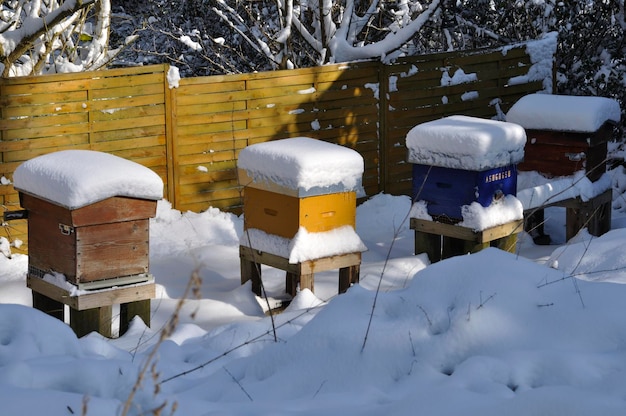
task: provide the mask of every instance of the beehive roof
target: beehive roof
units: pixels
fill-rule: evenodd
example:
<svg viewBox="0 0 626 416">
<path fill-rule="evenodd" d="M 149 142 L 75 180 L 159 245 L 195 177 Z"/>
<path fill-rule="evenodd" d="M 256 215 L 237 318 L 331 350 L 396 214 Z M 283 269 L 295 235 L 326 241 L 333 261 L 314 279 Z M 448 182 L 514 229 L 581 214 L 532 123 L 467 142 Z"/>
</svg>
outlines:
<svg viewBox="0 0 626 416">
<path fill-rule="evenodd" d="M 13 181 L 16 189 L 71 209 L 79 208 L 115 196 L 132 197 L 142 199 L 157 200 L 163 198 L 163 181 L 154 171 L 137 163 L 110 154 L 88 150 L 66 150 L 43 155 L 24 162 L 15 171 Z"/>
<path fill-rule="evenodd" d="M 516 124 L 499 121 L 456 115 L 420 124 L 409 131 L 406 138 L 406 145 L 408 149 L 408 161 L 412 163 L 466 170 L 480 171 L 517 163 L 523 159 L 526 136 L 524 129 Z"/>
<path fill-rule="evenodd" d="M 532 129 L 579 132 L 595 132 L 607 121 L 619 122 L 621 118 L 620 104 L 615 100 L 603 97 L 587 96 L 575 96 L 540 94 L 530 94 L 523 97 L 514 104 L 506 115 L 507 121 L 519 124 L 527 129 Z"/>
<path fill-rule="evenodd" d="M 305 137 L 298 137 L 271 141 L 250 145 L 241 151 L 238 158 L 238 168 L 246 171 L 249 178 L 256 182 L 270 182 L 286 188 L 296 190 L 300 189 L 307 190 L 314 188 L 325 188 L 337 186 L 345 190 L 357 190 L 360 186 L 364 168 L 363 158 L 358 152 L 343 146 Z"/>
</svg>

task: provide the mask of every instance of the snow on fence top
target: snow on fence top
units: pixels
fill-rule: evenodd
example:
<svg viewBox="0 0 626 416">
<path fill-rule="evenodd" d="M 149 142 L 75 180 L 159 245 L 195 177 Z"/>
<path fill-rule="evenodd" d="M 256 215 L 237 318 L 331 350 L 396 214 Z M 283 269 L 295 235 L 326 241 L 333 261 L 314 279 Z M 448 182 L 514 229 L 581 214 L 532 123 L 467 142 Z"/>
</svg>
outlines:
<svg viewBox="0 0 626 416">
<path fill-rule="evenodd" d="M 303 137 L 299 137 L 272 141 L 250 145 L 242 150 L 239 155 L 237 164 L 239 169 L 245 171 L 249 179 L 256 183 L 272 183 L 291 190 L 307 192 L 313 190 L 332 188 L 336 191 L 360 191 L 364 165 L 362 156 L 354 150 L 338 145 L 314 139 Z M 241 185 L 254 185 L 246 182 Z"/>
<path fill-rule="evenodd" d="M 157 200 L 163 198 L 163 181 L 155 172 L 139 164 L 110 154 L 87 150 L 65 150 L 51 153 L 34 158 L 21 164 L 14 173 L 14 187 L 18 190 L 71 209 L 76 209 L 115 196 L 132 197 L 142 199 Z"/>
<path fill-rule="evenodd" d="M 589 96 L 575 96 L 540 94 L 530 94 L 523 97 L 512 106 L 506 116 L 507 121 L 519 124 L 525 128 L 530 129 L 581 132 L 595 132 L 607 121 L 619 122 L 621 117 L 620 105 L 617 101 L 609 98 Z"/>
<path fill-rule="evenodd" d="M 412 163 L 466 170 L 480 171 L 517 163 L 523 159 L 526 136 L 524 129 L 516 124 L 465 116 L 452 116 L 421 124 L 408 131 L 406 139 L 406 145 L 408 149 L 408 161 Z"/>
</svg>

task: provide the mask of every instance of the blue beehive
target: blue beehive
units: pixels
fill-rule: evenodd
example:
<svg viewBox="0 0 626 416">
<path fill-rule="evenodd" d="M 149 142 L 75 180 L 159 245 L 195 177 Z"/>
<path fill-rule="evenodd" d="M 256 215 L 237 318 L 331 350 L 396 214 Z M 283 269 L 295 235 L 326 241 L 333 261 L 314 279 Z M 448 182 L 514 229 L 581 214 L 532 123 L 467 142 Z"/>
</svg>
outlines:
<svg viewBox="0 0 626 416">
<path fill-rule="evenodd" d="M 524 129 L 516 124 L 463 116 L 453 116 L 415 126 L 407 135 L 408 161 L 413 163 L 413 174 L 412 197 L 414 201 L 426 201 L 428 214 L 437 217 L 443 216 L 457 220 L 462 220 L 462 207 L 476 202 L 485 208 L 506 195 L 516 195 L 517 187 L 517 163 L 523 159 L 523 150 L 526 139 Z"/>
</svg>

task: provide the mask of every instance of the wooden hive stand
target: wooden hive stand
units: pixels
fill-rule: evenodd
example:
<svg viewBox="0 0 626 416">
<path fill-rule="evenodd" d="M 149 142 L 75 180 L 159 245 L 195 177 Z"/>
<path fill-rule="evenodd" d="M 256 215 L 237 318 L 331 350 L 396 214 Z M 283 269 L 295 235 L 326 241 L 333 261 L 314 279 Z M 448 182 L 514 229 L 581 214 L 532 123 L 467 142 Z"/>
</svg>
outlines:
<svg viewBox="0 0 626 416">
<path fill-rule="evenodd" d="M 410 218 L 410 227 L 415 233 L 415 254 L 426 253 L 432 263 L 455 256 L 477 252 L 488 247 L 495 247 L 512 253 L 516 250 L 517 234 L 522 231 L 523 220 L 518 220 L 479 231 L 474 230 L 470 228 L 448 223 L 415 218 Z"/>
<path fill-rule="evenodd" d="M 123 335 L 128 329 L 131 321 L 135 316 L 139 316 L 147 326 L 150 326 L 150 311 L 151 299 L 155 297 L 155 284 L 152 278 L 142 283 L 136 283 L 118 287 L 105 287 L 101 289 L 84 290 L 76 292 L 72 289 L 29 273 L 27 277 L 27 285 L 32 291 L 33 307 L 62 321 L 66 320 L 64 304 L 69 307 L 69 324 L 79 338 L 95 331 L 106 337 L 112 337 L 113 305 L 119 305 L 119 336 Z"/>
<path fill-rule="evenodd" d="M 544 234 L 545 209 L 551 207 L 560 207 L 565 208 L 565 237 L 567 241 L 574 237 L 582 228 L 587 228 L 590 235 L 598 237 L 611 230 L 612 196 L 612 190 L 610 188 L 588 200 L 584 200 L 579 196 L 555 202 L 543 204 L 541 206 L 525 209 L 524 214 L 525 220 L 524 229 L 537 236 L 534 241 L 538 244 L 546 244 L 550 242 L 549 237 Z"/>
<path fill-rule="evenodd" d="M 314 273 L 319 272 L 339 269 L 338 288 L 338 293 L 344 293 L 351 285 L 359 282 L 361 258 L 361 253 L 350 253 L 304 261 L 290 264 L 289 259 L 269 253 L 262 252 L 246 246 L 240 246 L 241 278 L 242 285 L 250 280 L 252 284 L 252 291 L 261 297 L 261 266 L 266 265 L 286 272 L 285 286 L 287 295 L 295 296 L 298 288 L 314 291 Z"/>
</svg>

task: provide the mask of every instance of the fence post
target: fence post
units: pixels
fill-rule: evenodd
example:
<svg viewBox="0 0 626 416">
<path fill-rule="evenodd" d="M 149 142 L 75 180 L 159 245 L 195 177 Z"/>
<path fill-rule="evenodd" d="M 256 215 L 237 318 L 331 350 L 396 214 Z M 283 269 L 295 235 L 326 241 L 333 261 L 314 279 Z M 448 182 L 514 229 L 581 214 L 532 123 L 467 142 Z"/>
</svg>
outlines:
<svg viewBox="0 0 626 416">
<path fill-rule="evenodd" d="M 379 192 L 387 193 L 388 189 L 388 167 L 387 163 L 388 159 L 387 148 L 387 140 L 388 134 L 387 129 L 389 124 L 387 118 L 389 102 L 388 103 L 389 83 L 389 66 L 379 62 L 377 74 L 378 74 L 379 90 L 379 126 L 378 130 L 379 148 Z"/>
<path fill-rule="evenodd" d="M 173 207 L 177 208 L 178 183 L 177 185 L 178 176 L 176 172 L 177 168 L 177 163 L 175 139 L 177 126 L 176 103 L 176 88 L 170 88 L 168 77 L 168 73 L 170 68 L 170 64 L 163 64 L 164 72 L 164 83 L 165 121 L 165 127 L 166 141 L 165 145 L 167 166 L 167 187 L 165 195 Z"/>
</svg>

